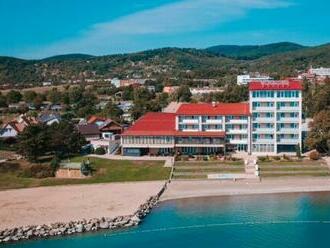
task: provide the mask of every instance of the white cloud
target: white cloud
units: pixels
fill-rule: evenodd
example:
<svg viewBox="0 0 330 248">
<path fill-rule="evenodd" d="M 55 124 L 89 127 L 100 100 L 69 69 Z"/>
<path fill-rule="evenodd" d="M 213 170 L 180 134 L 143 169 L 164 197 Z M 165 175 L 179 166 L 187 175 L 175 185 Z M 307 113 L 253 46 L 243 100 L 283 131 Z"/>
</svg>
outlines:
<svg viewBox="0 0 330 248">
<path fill-rule="evenodd" d="M 38 49 L 34 53 L 29 52 L 30 56 L 37 57 L 47 56 L 53 54 L 79 52 L 93 53 L 100 54 L 101 50 L 104 53 L 108 52 L 119 51 L 123 48 L 131 46 L 136 47 L 135 41 L 142 37 L 172 35 L 177 35 L 209 29 L 216 27 L 224 23 L 229 22 L 244 17 L 251 9 L 268 9 L 288 7 L 292 4 L 283 0 L 185 0 L 174 3 L 165 5 L 155 8 L 134 13 L 120 18 L 110 22 L 96 24 L 80 34 L 79 36 Z"/>
</svg>

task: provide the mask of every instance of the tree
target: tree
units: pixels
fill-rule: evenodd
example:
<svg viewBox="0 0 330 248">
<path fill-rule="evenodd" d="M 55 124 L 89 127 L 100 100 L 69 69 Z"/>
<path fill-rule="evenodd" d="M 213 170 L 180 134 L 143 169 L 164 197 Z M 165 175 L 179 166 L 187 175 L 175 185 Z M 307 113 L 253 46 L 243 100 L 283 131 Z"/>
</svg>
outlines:
<svg viewBox="0 0 330 248">
<path fill-rule="evenodd" d="M 19 91 L 13 90 L 11 90 L 11 92 L 10 90 L 6 96 L 7 102 L 9 104 L 13 103 L 17 103 L 22 100 L 22 95 Z"/>
<path fill-rule="evenodd" d="M 35 99 L 37 97 L 37 93 L 34 91 L 28 90 L 30 91 L 25 91 L 23 94 L 23 99 L 25 102 L 32 103 Z"/>
<path fill-rule="evenodd" d="M 309 133 L 306 141 L 306 145 L 311 149 L 316 149 L 318 152 L 330 154 L 330 110 L 323 110 L 315 115 L 312 122 L 310 127 L 311 129 Z"/>
<path fill-rule="evenodd" d="M 0 94 L 0 108 L 7 107 L 6 98 L 6 97 L 1 94 L 1 91 Z"/>
<path fill-rule="evenodd" d="M 102 113 L 103 116 L 109 117 L 114 120 L 119 122 L 123 113 L 123 111 L 115 104 L 112 101 L 108 103 L 103 110 Z"/>
<path fill-rule="evenodd" d="M 48 127 L 45 125 L 39 124 L 41 125 L 32 125 L 25 128 L 23 132 L 18 135 L 18 153 L 26 157 L 30 161 L 36 162 L 37 161 L 39 156 L 45 155 L 50 149 L 50 145 L 49 147 L 50 142 L 50 138 L 47 131 Z"/>
<path fill-rule="evenodd" d="M 50 141 L 50 148 L 51 152 L 55 154 L 57 157 L 62 158 L 67 157 L 73 154 L 79 153 L 82 146 L 86 144 L 86 140 L 78 131 L 72 123 L 67 121 L 62 121 L 59 123 L 55 123 L 49 127 Z"/>
<path fill-rule="evenodd" d="M 53 125 L 49 126 L 42 124 L 28 126 L 18 137 L 18 153 L 26 157 L 30 161 L 36 162 L 40 156 L 53 155 L 59 159 L 67 157 L 73 154 L 79 153 L 82 146 L 86 144 L 86 140 L 77 130 L 74 125 L 70 122 L 64 121 L 59 122 L 61 123 L 54 123 Z"/>
<path fill-rule="evenodd" d="M 52 90 L 48 92 L 47 96 L 47 100 L 53 103 L 53 104 L 57 104 L 61 103 L 62 99 L 62 95 L 61 92 L 60 92 L 55 88 L 52 89 Z"/>
<path fill-rule="evenodd" d="M 180 87 L 180 88 L 175 92 L 173 96 L 174 96 L 174 99 L 178 102 L 189 102 L 191 101 L 191 97 L 192 95 L 190 91 L 189 86 L 185 85 L 181 86 Z"/>
</svg>

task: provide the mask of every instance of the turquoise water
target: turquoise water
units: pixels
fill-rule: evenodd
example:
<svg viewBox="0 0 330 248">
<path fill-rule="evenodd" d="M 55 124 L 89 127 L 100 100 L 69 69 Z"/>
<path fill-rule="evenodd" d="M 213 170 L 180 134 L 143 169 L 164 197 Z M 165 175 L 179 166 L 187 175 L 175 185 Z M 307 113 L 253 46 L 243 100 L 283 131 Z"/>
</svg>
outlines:
<svg viewBox="0 0 330 248">
<path fill-rule="evenodd" d="M 42 248 L 81 248 L 104 247 L 126 247 L 143 248 L 147 247 L 172 248 L 219 247 L 248 248 L 263 247 L 272 248 L 293 247 L 297 248 L 322 247 L 330 247 L 330 194 L 300 194 L 278 195 L 243 196 L 202 198 L 171 201 L 163 203 L 152 212 L 139 227 L 117 232 L 107 232 L 61 238 L 44 240 L 31 241 L 3 246 L 3 247 Z"/>
</svg>

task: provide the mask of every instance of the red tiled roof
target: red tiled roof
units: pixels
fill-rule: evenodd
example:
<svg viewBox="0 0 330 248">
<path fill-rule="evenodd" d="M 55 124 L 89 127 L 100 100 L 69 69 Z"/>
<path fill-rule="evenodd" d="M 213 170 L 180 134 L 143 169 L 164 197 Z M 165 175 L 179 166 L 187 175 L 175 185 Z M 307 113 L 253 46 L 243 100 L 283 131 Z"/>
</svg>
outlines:
<svg viewBox="0 0 330 248">
<path fill-rule="evenodd" d="M 211 103 L 200 103 L 196 104 L 182 104 L 178 110 L 177 110 L 176 114 L 181 115 L 249 115 L 249 104 L 247 103 L 216 103 L 214 107 Z"/>
<path fill-rule="evenodd" d="M 300 80 L 283 80 L 279 81 L 268 81 L 262 82 L 254 81 L 249 83 L 249 89 L 250 91 L 259 90 L 302 90 L 303 88 L 302 84 Z"/>
<path fill-rule="evenodd" d="M 224 137 L 226 133 L 222 131 L 220 132 L 193 132 L 175 131 L 175 120 L 176 114 L 172 113 L 152 112 L 146 114 L 136 121 L 136 123 L 128 129 L 121 135 L 126 136 L 134 135 L 145 136 L 177 136 L 184 137 L 188 136 L 207 137 Z"/>
<path fill-rule="evenodd" d="M 125 135 L 143 135 L 154 136 L 159 135 L 164 136 L 169 135 L 173 135 L 173 134 L 175 130 L 175 114 L 171 113 L 161 113 L 163 112 L 155 113 L 151 112 L 146 114 L 140 118 L 129 128 L 122 134 Z"/>
<path fill-rule="evenodd" d="M 105 121 L 108 119 L 103 117 L 93 115 L 89 117 L 87 121 L 87 123 L 92 124 L 93 124 L 98 121 Z"/>
</svg>

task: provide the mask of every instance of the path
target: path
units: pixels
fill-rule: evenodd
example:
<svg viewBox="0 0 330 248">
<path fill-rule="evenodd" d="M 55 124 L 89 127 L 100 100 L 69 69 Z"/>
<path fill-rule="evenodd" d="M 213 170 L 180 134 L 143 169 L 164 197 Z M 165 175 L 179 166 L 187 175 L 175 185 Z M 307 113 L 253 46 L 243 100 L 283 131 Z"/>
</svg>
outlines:
<svg viewBox="0 0 330 248">
<path fill-rule="evenodd" d="M 232 182 L 234 181 L 216 180 L 190 181 L 172 181 L 163 195 L 162 194 L 161 200 L 177 199 L 195 197 L 212 196 L 245 195 L 251 194 L 282 193 L 312 192 L 321 192 L 326 191 L 330 192 L 330 178 L 310 178 L 303 178 L 263 179 L 261 182 L 257 181 L 240 181 Z"/>
</svg>

